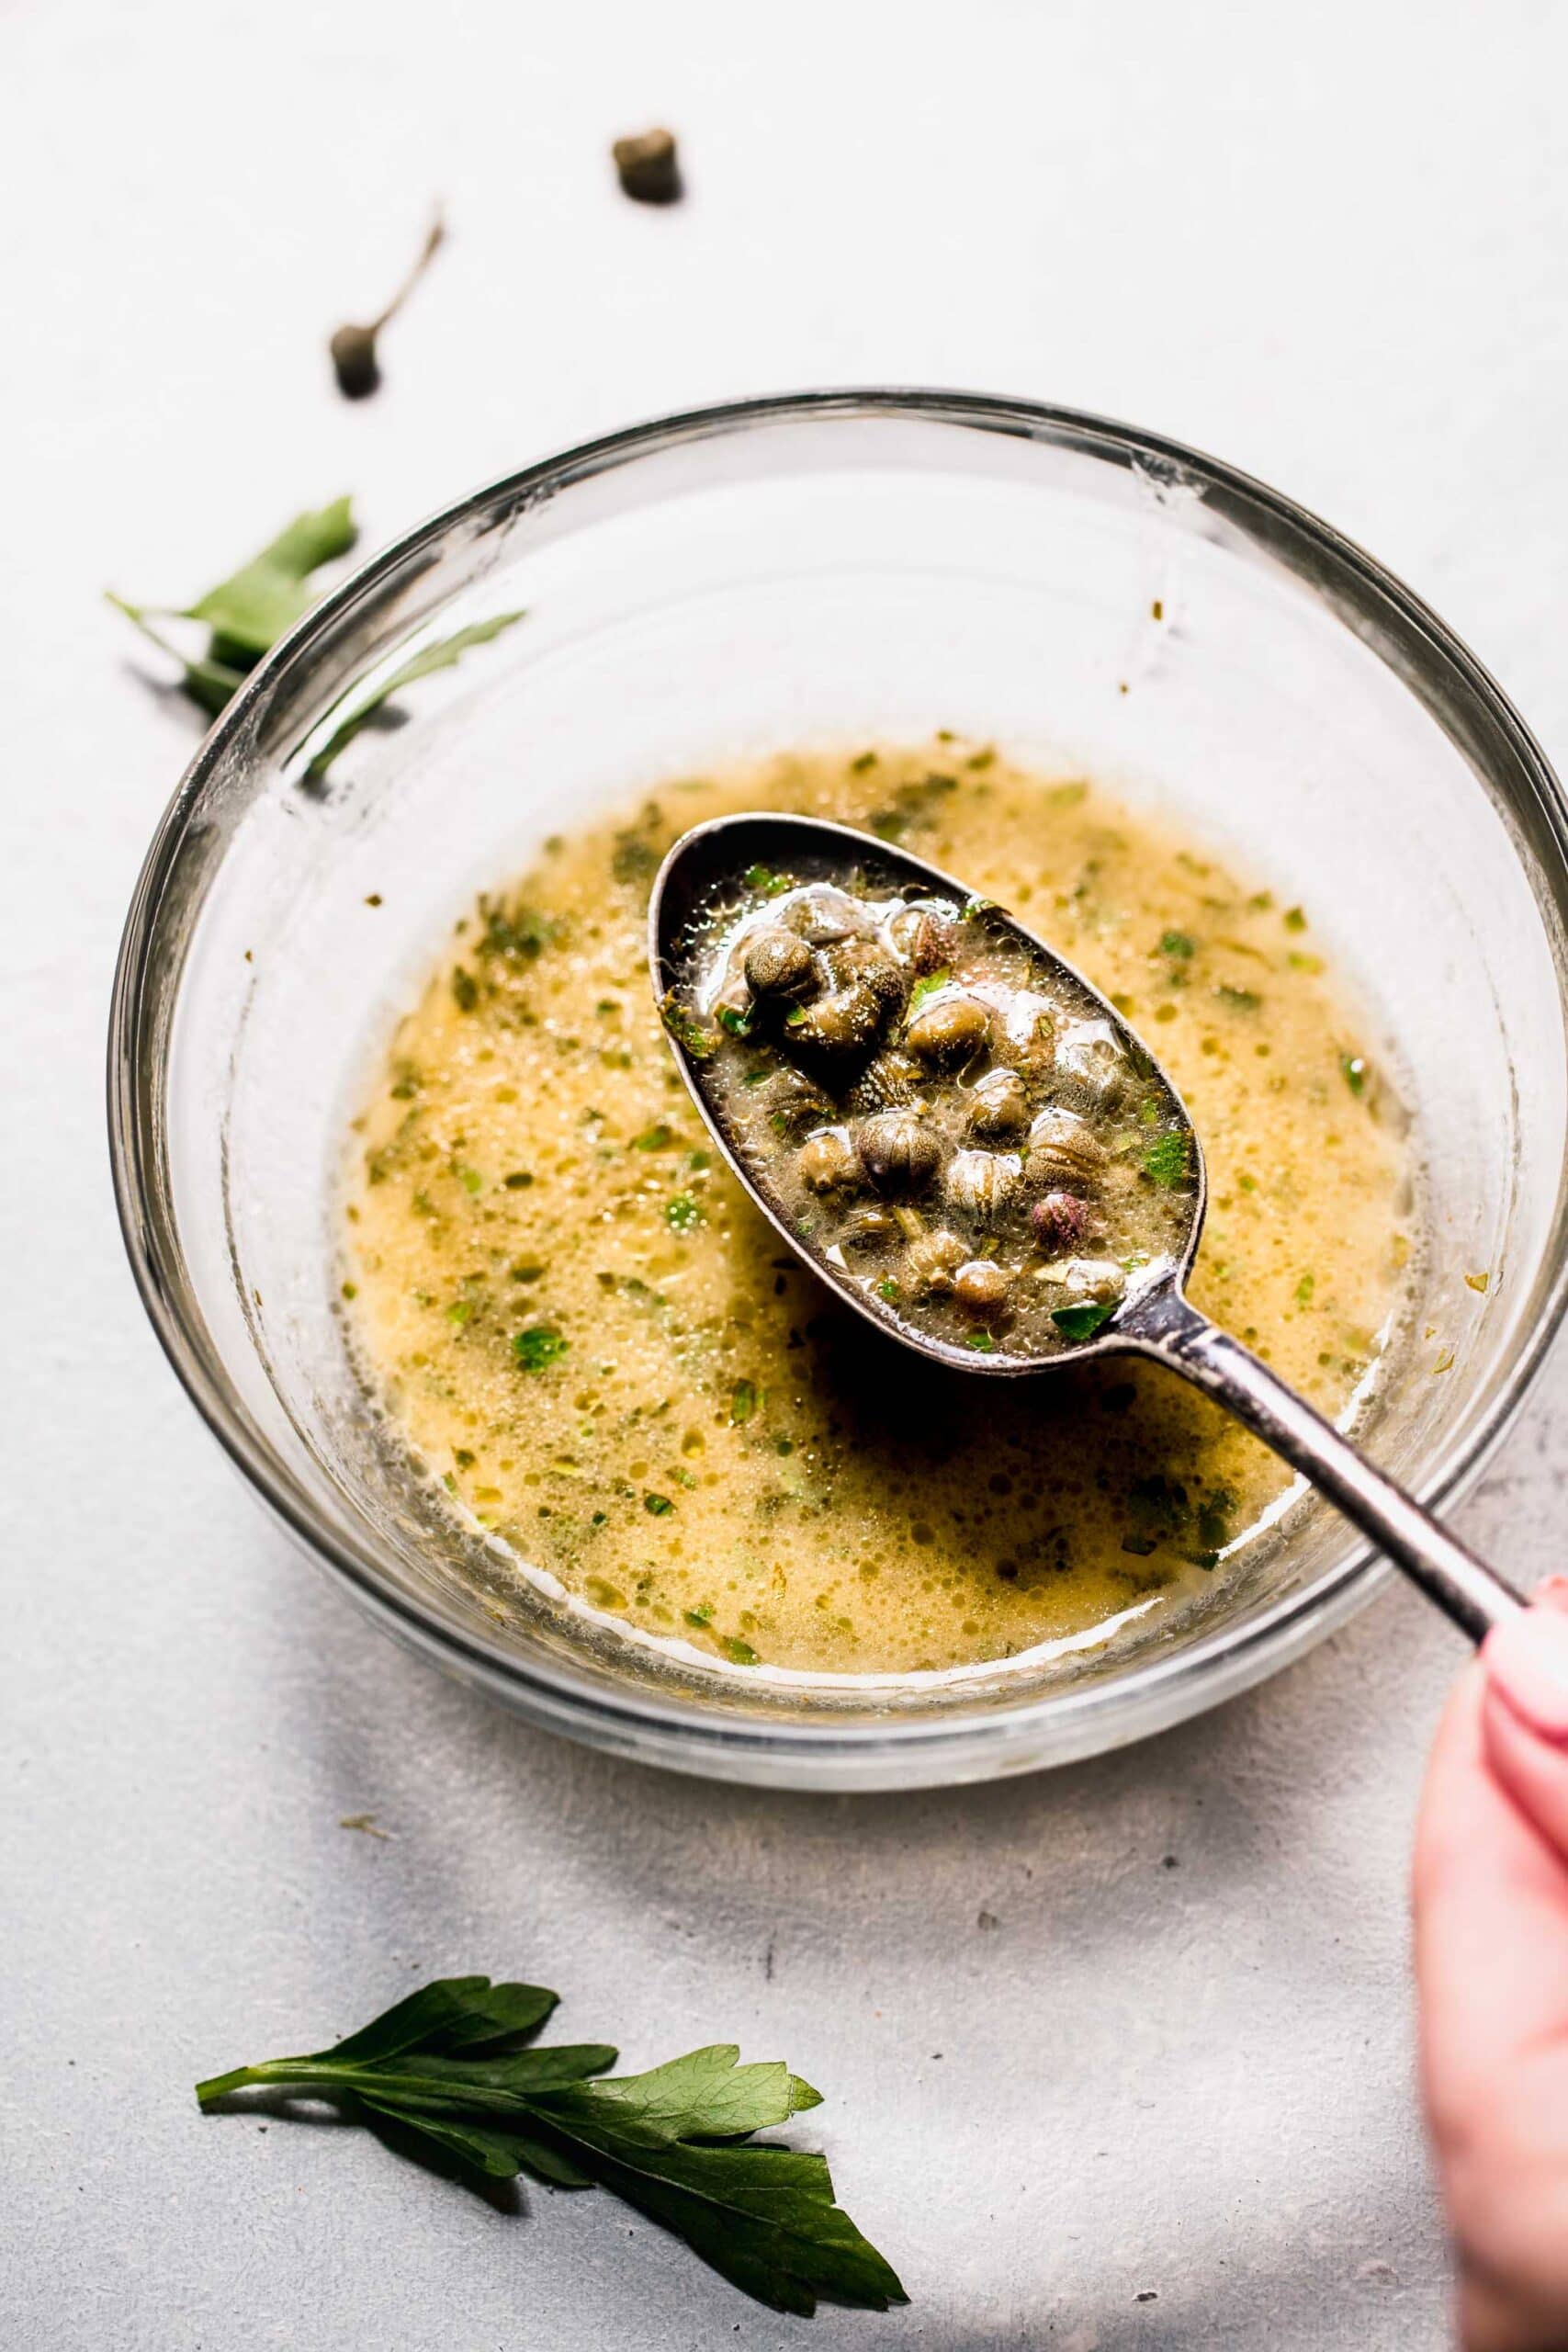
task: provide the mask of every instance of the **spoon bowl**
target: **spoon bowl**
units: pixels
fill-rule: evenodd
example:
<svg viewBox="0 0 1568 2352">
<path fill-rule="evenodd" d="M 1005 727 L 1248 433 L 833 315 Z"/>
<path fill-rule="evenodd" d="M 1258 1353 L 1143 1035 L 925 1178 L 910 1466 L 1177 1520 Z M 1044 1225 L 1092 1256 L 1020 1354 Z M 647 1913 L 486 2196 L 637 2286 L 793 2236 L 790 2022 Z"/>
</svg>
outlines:
<svg viewBox="0 0 1568 2352">
<path fill-rule="evenodd" d="M 761 811 L 722 818 L 692 829 L 672 846 L 654 883 L 648 919 L 650 975 L 683 1080 L 719 1153 L 783 1241 L 848 1305 L 898 1342 L 957 1371 L 982 1376 L 1030 1376 L 1125 1351 L 1156 1359 L 1205 1391 L 1314 1483 L 1475 1641 L 1522 1604 L 1520 1597 L 1247 1348 L 1193 1307 L 1184 1290 L 1201 1237 L 1207 1191 L 1202 1146 L 1179 1092 L 1141 1036 L 1080 972 L 994 901 L 976 899 L 963 884 L 891 843 L 829 821 Z M 962 911 L 1046 982 L 1053 1006 L 1105 1035 L 1143 1090 L 1141 1114 L 1159 1135 L 1175 1138 L 1183 1169 L 1178 1222 L 1165 1247 L 1130 1272 L 1119 1295 L 1089 1315 L 1053 1314 L 1049 1345 L 1038 1336 L 953 1338 L 912 1316 L 893 1284 L 879 1284 L 854 1272 L 838 1248 L 817 1240 L 817 1221 L 796 1215 L 777 1177 L 782 1154 L 749 1148 L 725 1110 L 714 1069 L 724 1026 L 741 1036 L 755 1012 L 726 1001 L 729 972 L 760 924 L 775 923 L 793 899 L 825 891 L 870 915 L 903 901 Z"/>
</svg>

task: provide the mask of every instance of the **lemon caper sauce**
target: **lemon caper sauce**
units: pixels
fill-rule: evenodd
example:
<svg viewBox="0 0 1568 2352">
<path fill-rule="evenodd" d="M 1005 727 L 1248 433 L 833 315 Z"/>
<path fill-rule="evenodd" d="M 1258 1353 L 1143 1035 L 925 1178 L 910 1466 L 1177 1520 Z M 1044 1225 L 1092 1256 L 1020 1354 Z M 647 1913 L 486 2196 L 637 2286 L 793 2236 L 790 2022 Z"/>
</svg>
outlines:
<svg viewBox="0 0 1568 2352">
<path fill-rule="evenodd" d="M 741 1673 L 945 1673 L 1170 1617 L 1236 1568 L 1279 1509 L 1290 1474 L 1203 1397 L 1157 1368 L 1122 1358 L 1027 1380 L 976 1379 L 922 1360 L 836 1300 L 784 1246 L 720 1162 L 676 1071 L 647 974 L 644 921 L 650 881 L 672 840 L 702 819 L 761 807 L 829 818 L 898 842 L 1008 906 L 1148 1034 L 1203 1139 L 1211 1201 L 1191 1295 L 1333 1416 L 1365 1408 L 1400 1315 L 1414 1241 L 1401 1124 L 1303 909 L 1236 877 L 1202 848 L 1085 782 L 1026 775 L 986 747 L 942 741 L 781 759 L 665 787 L 636 811 L 547 842 L 534 870 L 468 914 L 394 1037 L 352 1139 L 343 1290 L 354 1349 L 392 1425 L 459 1510 L 591 1610 Z M 1082 1259 L 1115 1270 L 1162 1236 L 1127 1219 L 1180 1215 L 1179 1187 L 1151 1179 L 1121 1110 L 1047 1136 L 1039 1120 L 1068 1110 L 1054 1058 L 1070 1022 L 1056 1026 L 1050 1069 L 1016 1066 L 1004 1041 L 953 1098 L 954 1150 L 1055 1150 L 1055 1182 L 1022 1190 L 1020 1224 L 991 1257 L 979 1210 L 933 1191 L 919 1230 L 887 1238 L 890 1270 L 941 1229 L 1015 1280 L 1042 1322 L 1079 1302 L 1066 1269 Z M 919 980 L 971 968 L 917 927 L 963 914 L 922 907 L 901 918 L 908 988 L 882 1050 L 904 1053 Z M 1031 1148 L 970 1131 L 988 1079 L 1010 1122 L 1019 1079 Z M 1006 1346 L 1010 1330 L 934 1288 L 928 1310 Z M 1059 1242 L 1032 1214 L 1053 1193 L 1077 1204 Z M 845 1221 L 895 1205 L 871 1182 L 840 1206 Z M 744 1101 L 756 1041 L 726 1034 Z M 790 1075 L 783 1050 L 755 1085 L 759 1098 Z"/>
<path fill-rule="evenodd" d="M 1197 1167 L 1179 1106 L 1093 993 L 1018 936 L 990 900 L 938 897 L 925 885 L 897 889 L 869 842 L 857 872 L 840 884 L 755 865 L 693 911 L 677 952 L 681 973 L 664 1017 L 701 1070 L 704 1091 L 732 1149 L 783 1219 L 887 1321 L 985 1354 L 1035 1361 L 1096 1335 L 1127 1295 L 1180 1263 L 1197 1212 Z"/>
</svg>

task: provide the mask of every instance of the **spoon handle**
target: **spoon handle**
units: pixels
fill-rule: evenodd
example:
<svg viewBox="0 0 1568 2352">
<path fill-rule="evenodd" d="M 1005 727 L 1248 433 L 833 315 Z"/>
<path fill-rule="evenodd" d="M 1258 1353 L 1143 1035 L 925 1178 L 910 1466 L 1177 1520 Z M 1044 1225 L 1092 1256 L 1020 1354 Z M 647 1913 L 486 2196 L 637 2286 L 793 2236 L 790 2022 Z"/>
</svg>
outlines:
<svg viewBox="0 0 1568 2352">
<path fill-rule="evenodd" d="M 1166 1363 L 1205 1391 L 1311 1481 L 1474 1641 L 1525 1605 L 1521 1596 L 1431 1516 L 1398 1484 L 1373 1466 L 1348 1439 L 1247 1349 L 1202 1316 L 1175 1287 L 1146 1294 L 1118 1326 L 1118 1335 L 1139 1351 Z"/>
</svg>

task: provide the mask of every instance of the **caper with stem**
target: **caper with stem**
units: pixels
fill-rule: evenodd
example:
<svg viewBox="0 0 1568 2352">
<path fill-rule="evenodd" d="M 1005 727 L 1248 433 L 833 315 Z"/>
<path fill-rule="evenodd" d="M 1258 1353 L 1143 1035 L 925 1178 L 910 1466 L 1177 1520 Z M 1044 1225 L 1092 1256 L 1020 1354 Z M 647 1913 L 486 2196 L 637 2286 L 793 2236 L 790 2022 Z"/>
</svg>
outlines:
<svg viewBox="0 0 1568 2352">
<path fill-rule="evenodd" d="M 806 1188 L 818 1194 L 857 1190 L 864 1181 L 860 1156 L 846 1127 L 833 1126 L 821 1129 L 808 1137 L 798 1154 L 797 1169 Z"/>
<path fill-rule="evenodd" d="M 968 1256 L 965 1245 L 957 1235 L 946 1228 L 935 1227 L 918 1236 L 909 1242 L 905 1261 L 912 1286 L 919 1295 L 942 1295 L 952 1291 L 953 1276 Z"/>
</svg>

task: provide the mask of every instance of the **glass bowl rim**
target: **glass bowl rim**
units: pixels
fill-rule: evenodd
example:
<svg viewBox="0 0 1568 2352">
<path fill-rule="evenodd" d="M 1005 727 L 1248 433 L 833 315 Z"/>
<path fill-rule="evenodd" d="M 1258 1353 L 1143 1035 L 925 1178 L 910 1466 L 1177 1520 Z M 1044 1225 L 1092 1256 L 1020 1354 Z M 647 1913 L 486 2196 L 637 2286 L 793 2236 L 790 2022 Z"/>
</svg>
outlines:
<svg viewBox="0 0 1568 2352">
<path fill-rule="evenodd" d="M 107 1132 L 117 1214 L 139 1295 L 166 1356 L 198 1414 L 249 1485 L 305 1552 L 346 1582 L 360 1604 L 389 1631 L 555 1728 L 649 1751 L 694 1771 L 749 1754 L 813 1770 L 855 1757 L 938 1754 L 1023 1746 L 1047 1729 L 1058 1736 L 1020 1769 L 1085 1755 L 1166 1726 L 1262 1679 L 1350 1617 L 1393 1571 L 1369 1544 L 1358 1544 L 1334 1574 L 1280 1598 L 1243 1624 L 1219 1627 L 1106 1681 L 952 1711 L 837 1723 L 736 1714 L 629 1683 L 619 1689 L 547 1655 L 525 1660 L 453 1624 L 383 1574 L 371 1548 L 346 1543 L 323 1523 L 240 1403 L 200 1318 L 185 1312 L 178 1225 L 152 1174 L 167 1061 L 143 1071 L 144 1005 L 165 885 L 214 772 L 261 709 L 276 680 L 334 633 L 351 609 L 409 563 L 509 503 L 515 507 L 671 448 L 781 424 L 906 418 L 1040 441 L 1166 479 L 1190 478 L 1270 523 L 1296 550 L 1312 553 L 1362 613 L 1390 608 L 1420 652 L 1407 689 L 1438 680 L 1502 738 L 1517 775 L 1489 780 L 1509 808 L 1533 807 L 1559 864 L 1541 869 L 1568 930 L 1568 799 L 1537 741 L 1496 681 L 1431 607 L 1350 538 L 1257 478 L 1174 439 L 1069 406 L 959 390 L 873 385 L 765 395 L 670 413 L 589 440 L 475 488 L 381 548 L 308 613 L 245 679 L 198 745 L 155 830 L 128 910 L 114 978 L 107 1035 Z M 1428 1509 L 1454 1500 L 1475 1480 L 1525 1402 L 1568 1306 L 1568 1194 L 1561 1184 L 1543 1262 L 1553 1267 L 1540 1311 L 1488 1411 L 1416 1489 Z"/>
</svg>

